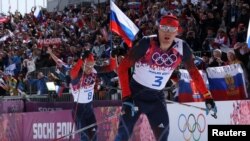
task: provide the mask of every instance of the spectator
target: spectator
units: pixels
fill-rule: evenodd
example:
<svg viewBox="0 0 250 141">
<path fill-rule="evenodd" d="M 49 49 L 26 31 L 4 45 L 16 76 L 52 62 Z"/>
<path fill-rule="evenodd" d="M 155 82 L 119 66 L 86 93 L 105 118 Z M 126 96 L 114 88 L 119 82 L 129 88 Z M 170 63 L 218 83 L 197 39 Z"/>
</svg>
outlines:
<svg viewBox="0 0 250 141">
<path fill-rule="evenodd" d="M 23 67 L 27 69 L 27 73 L 30 73 L 36 70 L 36 65 L 35 64 L 36 60 L 33 56 L 32 53 L 29 53 L 28 56 L 28 58 L 23 60 Z"/>
<path fill-rule="evenodd" d="M 237 30 L 237 42 L 245 42 L 246 40 L 247 35 L 247 31 L 246 26 L 242 23 L 240 23 L 237 28 L 238 32 Z"/>
<path fill-rule="evenodd" d="M 19 74 L 18 76 L 17 83 L 17 87 L 18 95 L 21 95 L 27 92 L 27 88 L 24 75 L 23 74 Z"/>
<path fill-rule="evenodd" d="M 222 51 L 219 49 L 215 49 L 213 52 L 213 56 L 210 58 L 209 63 L 209 67 L 216 67 L 225 65 L 224 60 L 223 62 L 221 58 L 222 56 Z"/>
<path fill-rule="evenodd" d="M 224 49 L 228 49 L 230 45 L 228 37 L 226 33 L 226 30 L 224 28 L 220 28 L 217 33 L 217 35 L 215 39 L 214 40 L 213 48 Z"/>
<path fill-rule="evenodd" d="M 8 94 L 7 95 L 8 87 L 3 76 L 1 74 L 0 81 L 0 96 L 7 96 Z"/>
<path fill-rule="evenodd" d="M 203 52 L 201 56 L 202 57 L 202 61 L 198 66 L 197 64 L 197 68 L 205 71 L 206 69 L 209 65 L 209 60 L 211 56 L 210 52 Z"/>
<path fill-rule="evenodd" d="M 213 49 L 213 44 L 215 36 L 214 29 L 212 28 L 207 28 L 206 33 L 207 35 L 204 40 L 202 44 L 202 50 L 206 52 L 207 51 L 209 51 Z"/>
<path fill-rule="evenodd" d="M 195 32 L 193 31 L 188 31 L 187 35 L 186 40 L 190 47 L 194 52 L 197 51 L 201 51 L 201 48 L 200 43 L 198 39 L 195 35 Z"/>
<path fill-rule="evenodd" d="M 5 78 L 6 86 L 5 84 L 7 92 L 10 96 L 14 96 L 18 95 L 17 88 L 16 90 L 17 84 L 17 80 L 11 75 L 13 74 L 7 74 L 9 73 L 5 74 Z"/>
<path fill-rule="evenodd" d="M 250 12 L 249 9 L 249 5 L 245 3 L 246 4 L 243 4 L 241 9 L 239 10 L 241 10 L 240 13 L 238 20 L 238 23 L 243 23 L 244 25 L 248 25 L 249 21 L 250 14 L 248 13 Z"/>
<path fill-rule="evenodd" d="M 230 1 L 232 2 L 229 2 L 229 6 L 223 5 L 226 6 L 227 10 L 226 25 L 226 26 L 230 28 L 236 26 L 238 18 L 239 12 L 239 10 L 237 6 L 236 7 L 236 2 L 233 0 Z M 223 4 L 228 4 L 226 3 L 225 3 Z"/>
<path fill-rule="evenodd" d="M 39 95 L 48 94 L 48 90 L 46 84 L 46 83 L 48 79 L 42 72 L 38 72 L 37 77 L 37 79 L 31 79 L 28 75 L 28 81 L 29 85 L 31 85 L 36 86 L 37 90 L 37 95 Z"/>
<path fill-rule="evenodd" d="M 230 29 L 229 36 L 230 44 L 230 48 L 233 48 L 237 41 L 237 29 L 234 27 Z"/>
<path fill-rule="evenodd" d="M 250 72 L 250 49 L 248 47 L 247 43 L 239 43 L 239 42 L 235 44 L 234 49 L 235 54 L 238 59 L 239 57 L 239 60 L 244 64 L 242 65 L 246 68 L 246 72 Z M 248 80 L 250 83 L 250 77 L 248 74 Z"/>
<path fill-rule="evenodd" d="M 233 50 L 229 50 L 227 53 L 228 62 L 226 64 L 230 65 L 233 64 L 241 64 L 242 66 L 242 62 L 239 60 L 238 59 L 236 56 L 234 51 Z"/>
</svg>

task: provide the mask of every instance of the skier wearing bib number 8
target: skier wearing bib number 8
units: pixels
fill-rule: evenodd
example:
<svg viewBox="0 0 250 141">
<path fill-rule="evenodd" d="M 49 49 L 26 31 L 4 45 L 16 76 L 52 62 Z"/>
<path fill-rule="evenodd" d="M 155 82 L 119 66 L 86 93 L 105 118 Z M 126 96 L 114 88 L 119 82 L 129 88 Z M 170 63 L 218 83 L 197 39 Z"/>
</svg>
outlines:
<svg viewBox="0 0 250 141">
<path fill-rule="evenodd" d="M 188 71 L 196 86 L 199 92 L 203 95 L 203 99 L 207 110 L 207 115 L 210 110 L 217 112 L 215 103 L 200 74 L 194 63 L 192 53 L 187 43 L 181 39 L 175 38 L 180 30 L 179 20 L 173 15 L 162 16 L 159 23 L 157 36 L 152 36 L 144 37 L 132 48 L 130 50 L 126 56 L 119 65 L 118 70 L 118 74 L 122 92 L 122 99 L 123 103 L 122 108 L 125 114 L 120 117 L 118 132 L 114 141 L 127 141 L 131 135 L 135 124 L 141 113 L 144 113 L 148 119 L 151 127 L 157 140 L 164 141 L 168 141 L 169 129 L 169 119 L 163 89 L 175 69 L 182 63 Z M 134 68 L 132 78 L 129 78 L 128 70 L 132 67 Z M 139 107 L 137 112 L 134 107 Z"/>
<path fill-rule="evenodd" d="M 81 59 L 79 59 L 75 65 L 71 68 L 70 72 L 70 76 L 71 80 L 70 87 L 74 100 L 73 117 L 75 121 L 77 129 L 80 129 L 85 127 L 94 123 L 96 123 L 96 119 L 94 113 L 92 104 L 95 84 L 97 73 L 95 69 L 94 68 L 95 62 L 93 54 L 88 51 L 85 51 L 85 52 Z M 83 132 L 81 132 L 81 141 L 96 140 L 96 134 L 97 126 L 95 126 Z"/>
</svg>

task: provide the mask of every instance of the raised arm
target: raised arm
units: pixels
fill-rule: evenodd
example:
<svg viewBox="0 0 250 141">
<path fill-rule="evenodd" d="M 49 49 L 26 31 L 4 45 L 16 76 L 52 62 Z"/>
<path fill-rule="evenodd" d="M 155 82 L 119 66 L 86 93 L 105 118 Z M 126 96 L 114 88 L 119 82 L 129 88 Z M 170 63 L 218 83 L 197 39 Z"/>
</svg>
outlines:
<svg viewBox="0 0 250 141">
<path fill-rule="evenodd" d="M 119 65 L 118 70 L 118 74 L 121 87 L 122 91 L 122 98 L 125 99 L 125 98 L 130 96 L 131 95 L 131 91 L 129 87 L 129 73 L 128 73 L 130 68 L 135 64 L 135 62 L 143 56 L 144 56 L 148 48 L 150 43 L 150 39 L 148 38 L 144 38 L 140 40 L 139 43 L 134 46 L 125 57 L 121 62 Z"/>
<path fill-rule="evenodd" d="M 71 68 L 70 73 L 70 77 L 72 80 L 76 79 L 76 78 L 78 75 L 81 68 L 83 64 L 84 63 L 82 59 L 78 59 L 77 63 Z"/>
<path fill-rule="evenodd" d="M 61 66 L 67 64 L 60 59 L 53 53 L 51 48 L 48 48 L 48 51 L 47 51 L 50 55 L 52 58 L 56 63 L 58 65 L 61 67 L 63 67 Z"/>
</svg>

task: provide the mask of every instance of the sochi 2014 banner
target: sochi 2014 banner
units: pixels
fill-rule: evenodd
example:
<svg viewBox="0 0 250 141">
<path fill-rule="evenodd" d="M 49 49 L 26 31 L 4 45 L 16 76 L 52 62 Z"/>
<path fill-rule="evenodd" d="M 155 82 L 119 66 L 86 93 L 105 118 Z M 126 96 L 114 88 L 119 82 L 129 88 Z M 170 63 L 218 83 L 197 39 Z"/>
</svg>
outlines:
<svg viewBox="0 0 250 141">
<path fill-rule="evenodd" d="M 202 101 L 202 97 L 199 93 L 196 87 L 196 86 L 190 76 L 187 70 L 181 69 L 179 70 L 180 74 L 180 78 L 178 82 L 178 93 L 179 93 L 178 97 L 178 101 L 181 102 L 193 102 Z M 205 72 L 200 70 L 201 71 L 199 71 L 204 81 L 208 88 L 209 83 L 208 82 L 207 76 Z"/>
<path fill-rule="evenodd" d="M 7 114 L 0 115 L 0 139 L 4 141 L 52 141 L 69 134 L 70 133 L 76 131 L 73 125 L 73 122 L 71 110 L 64 110 L 60 111 L 38 112 Z M 97 141 L 114 141 L 118 130 L 119 118 L 121 114 L 121 106 L 114 106 L 112 107 L 99 107 L 94 109 L 95 114 L 98 126 L 97 133 Z M 142 114 L 139 118 L 135 125 L 133 135 L 131 136 L 131 140 L 142 141 L 146 140 L 151 141 L 155 140 L 146 115 Z M 71 141 L 79 141 L 79 134 L 72 135 Z M 69 136 L 59 140 L 65 141 L 69 141 Z"/>
<path fill-rule="evenodd" d="M 75 131 L 75 129 L 73 125 L 74 123 L 72 119 L 72 115 L 70 110 L 65 110 L 63 111 L 43 112 L 38 112 L 24 113 L 23 116 L 23 125 L 22 129 L 24 129 L 23 134 L 23 141 L 48 140 L 53 140 L 59 138 L 68 134 Z M 71 137 L 71 141 L 75 141 L 79 140 L 79 136 L 76 134 Z M 65 137 L 62 141 L 65 140 L 69 140 L 69 137 Z"/>
<path fill-rule="evenodd" d="M 209 82 L 210 90 L 215 100 L 236 100 L 245 99 L 247 96 L 246 88 L 245 83 L 244 72 L 240 64 L 231 64 L 233 65 L 228 65 L 220 67 L 215 67 L 207 68 L 208 78 Z"/>
</svg>

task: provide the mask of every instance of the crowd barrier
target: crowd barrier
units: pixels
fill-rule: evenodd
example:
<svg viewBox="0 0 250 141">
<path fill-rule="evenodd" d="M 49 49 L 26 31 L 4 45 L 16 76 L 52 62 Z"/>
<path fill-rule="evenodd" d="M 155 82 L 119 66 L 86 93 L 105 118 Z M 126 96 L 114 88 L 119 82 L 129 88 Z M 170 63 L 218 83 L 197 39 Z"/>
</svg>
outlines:
<svg viewBox="0 0 250 141">
<path fill-rule="evenodd" d="M 73 109 L 72 108 L 74 104 L 72 98 L 72 96 L 68 94 L 63 97 L 56 98 L 44 96 L 32 96 L 29 98 L 20 97 L 16 96 L 12 96 L 4 97 L 0 98 L 0 114 L 5 113 L 11 113 L 30 112 L 35 112 L 54 111 L 62 110 Z M 119 100 L 94 100 L 93 102 L 93 106 L 96 107 L 119 106 L 121 106 L 121 101 Z"/>
<path fill-rule="evenodd" d="M 201 110 L 200 108 L 196 108 L 189 106 L 184 106 L 180 104 L 167 104 L 167 108 L 168 110 L 170 123 L 169 128 L 170 132 L 168 140 L 171 141 L 207 141 L 208 133 L 208 125 L 219 125 L 246 124 L 250 125 L 250 100 L 239 100 L 237 101 L 222 101 L 216 102 L 217 108 L 218 108 L 217 119 L 215 119 L 210 115 L 206 115 L 205 111 Z M 45 140 L 50 141 L 68 134 L 71 132 L 73 122 L 72 121 L 71 110 L 60 110 L 62 111 L 39 112 L 18 113 L 10 114 L 0 114 L 0 128 L 1 126 L 0 138 L 5 141 L 17 140 L 20 141 L 32 141 Z M 114 140 L 118 126 L 118 118 L 121 112 L 121 107 L 110 105 L 110 101 L 105 101 L 107 107 L 99 107 L 93 108 L 98 122 L 97 139 L 103 141 L 107 141 Z M 153 140 L 155 139 L 152 131 L 149 125 L 147 117 L 145 115 L 141 115 L 134 128 L 133 135 L 131 136 L 132 140 Z M 198 102 L 194 103 L 187 103 L 191 105 L 204 108 L 205 106 L 204 102 Z M 192 130 L 185 130 L 187 122 L 191 126 L 197 126 Z M 79 139 L 78 134 L 75 134 L 71 140 L 74 141 Z M 66 138 L 62 140 L 70 140 Z M 74 133 L 75 129 L 72 130 Z"/>
</svg>

